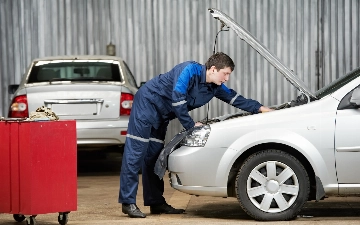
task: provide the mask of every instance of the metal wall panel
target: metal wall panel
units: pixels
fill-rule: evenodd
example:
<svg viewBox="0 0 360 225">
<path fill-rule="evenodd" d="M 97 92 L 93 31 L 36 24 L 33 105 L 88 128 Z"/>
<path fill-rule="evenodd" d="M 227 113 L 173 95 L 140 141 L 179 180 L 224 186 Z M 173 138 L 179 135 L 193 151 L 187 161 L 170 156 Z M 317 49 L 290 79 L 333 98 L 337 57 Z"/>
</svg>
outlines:
<svg viewBox="0 0 360 225">
<path fill-rule="evenodd" d="M 320 27 L 322 36 L 321 39 L 320 49 L 322 54 L 321 63 L 321 87 L 340 77 L 352 70 L 360 66 L 360 2 L 357 0 L 322 0 L 320 9 L 322 14 L 323 22 Z"/>
<path fill-rule="evenodd" d="M 106 45 L 110 43 L 116 44 L 116 54 L 125 59 L 139 83 L 171 69 L 176 64 L 189 59 L 204 63 L 212 53 L 216 33 L 220 27 L 220 23 L 214 20 L 207 9 L 213 7 L 218 8 L 233 18 L 256 37 L 298 75 L 313 91 L 328 83 L 359 65 L 359 2 L 355 0 L 334 0 L 330 1 L 302 0 L 279 1 L 275 0 L 151 0 L 0 0 L 0 115 L 6 115 L 10 99 L 7 90 L 9 84 L 19 83 L 22 75 L 33 58 L 55 55 L 88 54 L 106 54 Z M 217 50 L 227 53 L 234 59 L 236 67 L 227 85 L 248 98 L 256 99 L 265 105 L 272 105 L 295 99 L 297 92 L 267 61 L 230 31 L 219 33 Z M 214 98 L 210 104 L 210 118 L 238 110 Z M 201 120 L 207 116 L 207 105 L 190 113 L 194 120 Z M 175 119 L 169 125 L 167 140 L 183 128 Z M 324 55 L 320 60 L 320 70 L 317 70 L 317 51 Z M 323 16 L 323 23 L 318 23 Z"/>
</svg>

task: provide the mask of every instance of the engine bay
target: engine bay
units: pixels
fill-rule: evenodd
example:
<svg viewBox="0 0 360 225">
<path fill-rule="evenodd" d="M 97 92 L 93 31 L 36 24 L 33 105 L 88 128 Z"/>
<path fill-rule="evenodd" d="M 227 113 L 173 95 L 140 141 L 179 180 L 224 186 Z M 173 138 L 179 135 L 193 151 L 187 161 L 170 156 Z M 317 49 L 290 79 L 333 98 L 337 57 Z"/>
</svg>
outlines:
<svg viewBox="0 0 360 225">
<path fill-rule="evenodd" d="M 241 111 L 234 114 L 229 114 L 225 115 L 210 119 L 206 119 L 206 118 L 198 122 L 200 122 L 204 124 L 211 124 L 223 121 L 241 117 L 252 115 L 252 113 L 244 111 Z M 296 99 L 289 102 L 284 103 L 273 107 L 268 107 L 275 110 L 280 110 L 282 109 L 294 107 L 305 104 L 308 102 L 306 95 L 302 94 L 296 98 Z M 315 99 L 310 99 L 313 100 Z"/>
</svg>

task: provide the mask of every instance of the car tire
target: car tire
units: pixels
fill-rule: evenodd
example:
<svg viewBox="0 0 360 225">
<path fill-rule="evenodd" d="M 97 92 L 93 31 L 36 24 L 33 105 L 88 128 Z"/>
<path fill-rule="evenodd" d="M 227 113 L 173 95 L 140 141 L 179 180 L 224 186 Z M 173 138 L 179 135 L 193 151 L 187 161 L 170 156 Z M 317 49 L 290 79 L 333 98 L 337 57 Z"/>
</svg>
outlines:
<svg viewBox="0 0 360 225">
<path fill-rule="evenodd" d="M 279 150 L 270 149 L 258 152 L 247 158 L 240 168 L 236 178 L 235 186 L 237 198 L 243 210 L 250 216 L 257 220 L 267 221 L 282 220 L 290 220 L 295 218 L 305 203 L 308 199 L 310 184 L 308 175 L 304 167 L 296 158 L 289 154 Z"/>
</svg>

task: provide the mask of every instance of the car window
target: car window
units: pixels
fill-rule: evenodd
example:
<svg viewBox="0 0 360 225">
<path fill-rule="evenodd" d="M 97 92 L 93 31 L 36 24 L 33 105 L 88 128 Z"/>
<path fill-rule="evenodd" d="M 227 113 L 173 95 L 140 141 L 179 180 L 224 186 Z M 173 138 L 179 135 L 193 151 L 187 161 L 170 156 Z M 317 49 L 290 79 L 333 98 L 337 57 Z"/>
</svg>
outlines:
<svg viewBox="0 0 360 225">
<path fill-rule="evenodd" d="M 138 88 L 136 81 L 127 64 L 123 61 L 123 62 L 125 66 L 126 74 L 129 76 L 127 76 L 129 83 L 133 86 Z"/>
<path fill-rule="evenodd" d="M 356 106 L 351 104 L 350 101 L 350 100 L 352 96 L 353 91 L 358 88 L 360 87 L 360 86 L 358 86 L 352 90 L 347 94 L 346 94 L 340 102 L 338 108 L 338 110 L 349 109 L 355 109 L 359 107 Z"/>
<path fill-rule="evenodd" d="M 119 64 L 103 62 L 90 62 L 85 61 L 79 62 L 59 62 L 55 63 L 50 61 L 48 61 L 52 63 L 38 63 L 34 65 L 31 71 L 29 76 L 28 83 L 32 83 L 54 81 L 63 81 L 67 80 L 72 81 L 117 81 L 122 82 L 119 68 Z"/>
<path fill-rule="evenodd" d="M 355 79 L 360 76 L 360 68 L 359 68 L 336 80 L 322 88 L 318 90 L 315 94 L 318 98 L 321 98 L 334 92 L 342 87 L 351 81 Z"/>
</svg>

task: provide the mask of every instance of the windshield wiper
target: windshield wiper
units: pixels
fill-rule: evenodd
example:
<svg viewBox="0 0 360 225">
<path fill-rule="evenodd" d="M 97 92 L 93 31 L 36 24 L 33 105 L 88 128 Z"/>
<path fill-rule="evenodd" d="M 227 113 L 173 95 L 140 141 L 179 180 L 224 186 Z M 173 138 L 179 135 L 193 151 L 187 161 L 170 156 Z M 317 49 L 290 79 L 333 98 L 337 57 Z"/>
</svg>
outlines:
<svg viewBox="0 0 360 225">
<path fill-rule="evenodd" d="M 90 77 L 80 77 L 82 78 L 77 78 L 70 80 L 73 81 L 115 81 L 108 78 L 106 78 Z"/>
<path fill-rule="evenodd" d="M 53 79 L 49 80 L 50 84 L 51 82 L 60 81 L 71 81 L 71 79 L 67 78 L 51 78 Z"/>
<path fill-rule="evenodd" d="M 72 81 L 70 82 L 79 81 L 114 81 L 107 78 L 97 78 L 87 77 L 83 77 L 81 78 L 72 78 L 74 79 L 66 78 L 54 78 L 48 81 L 51 83 L 51 82 L 64 81 Z"/>
</svg>

